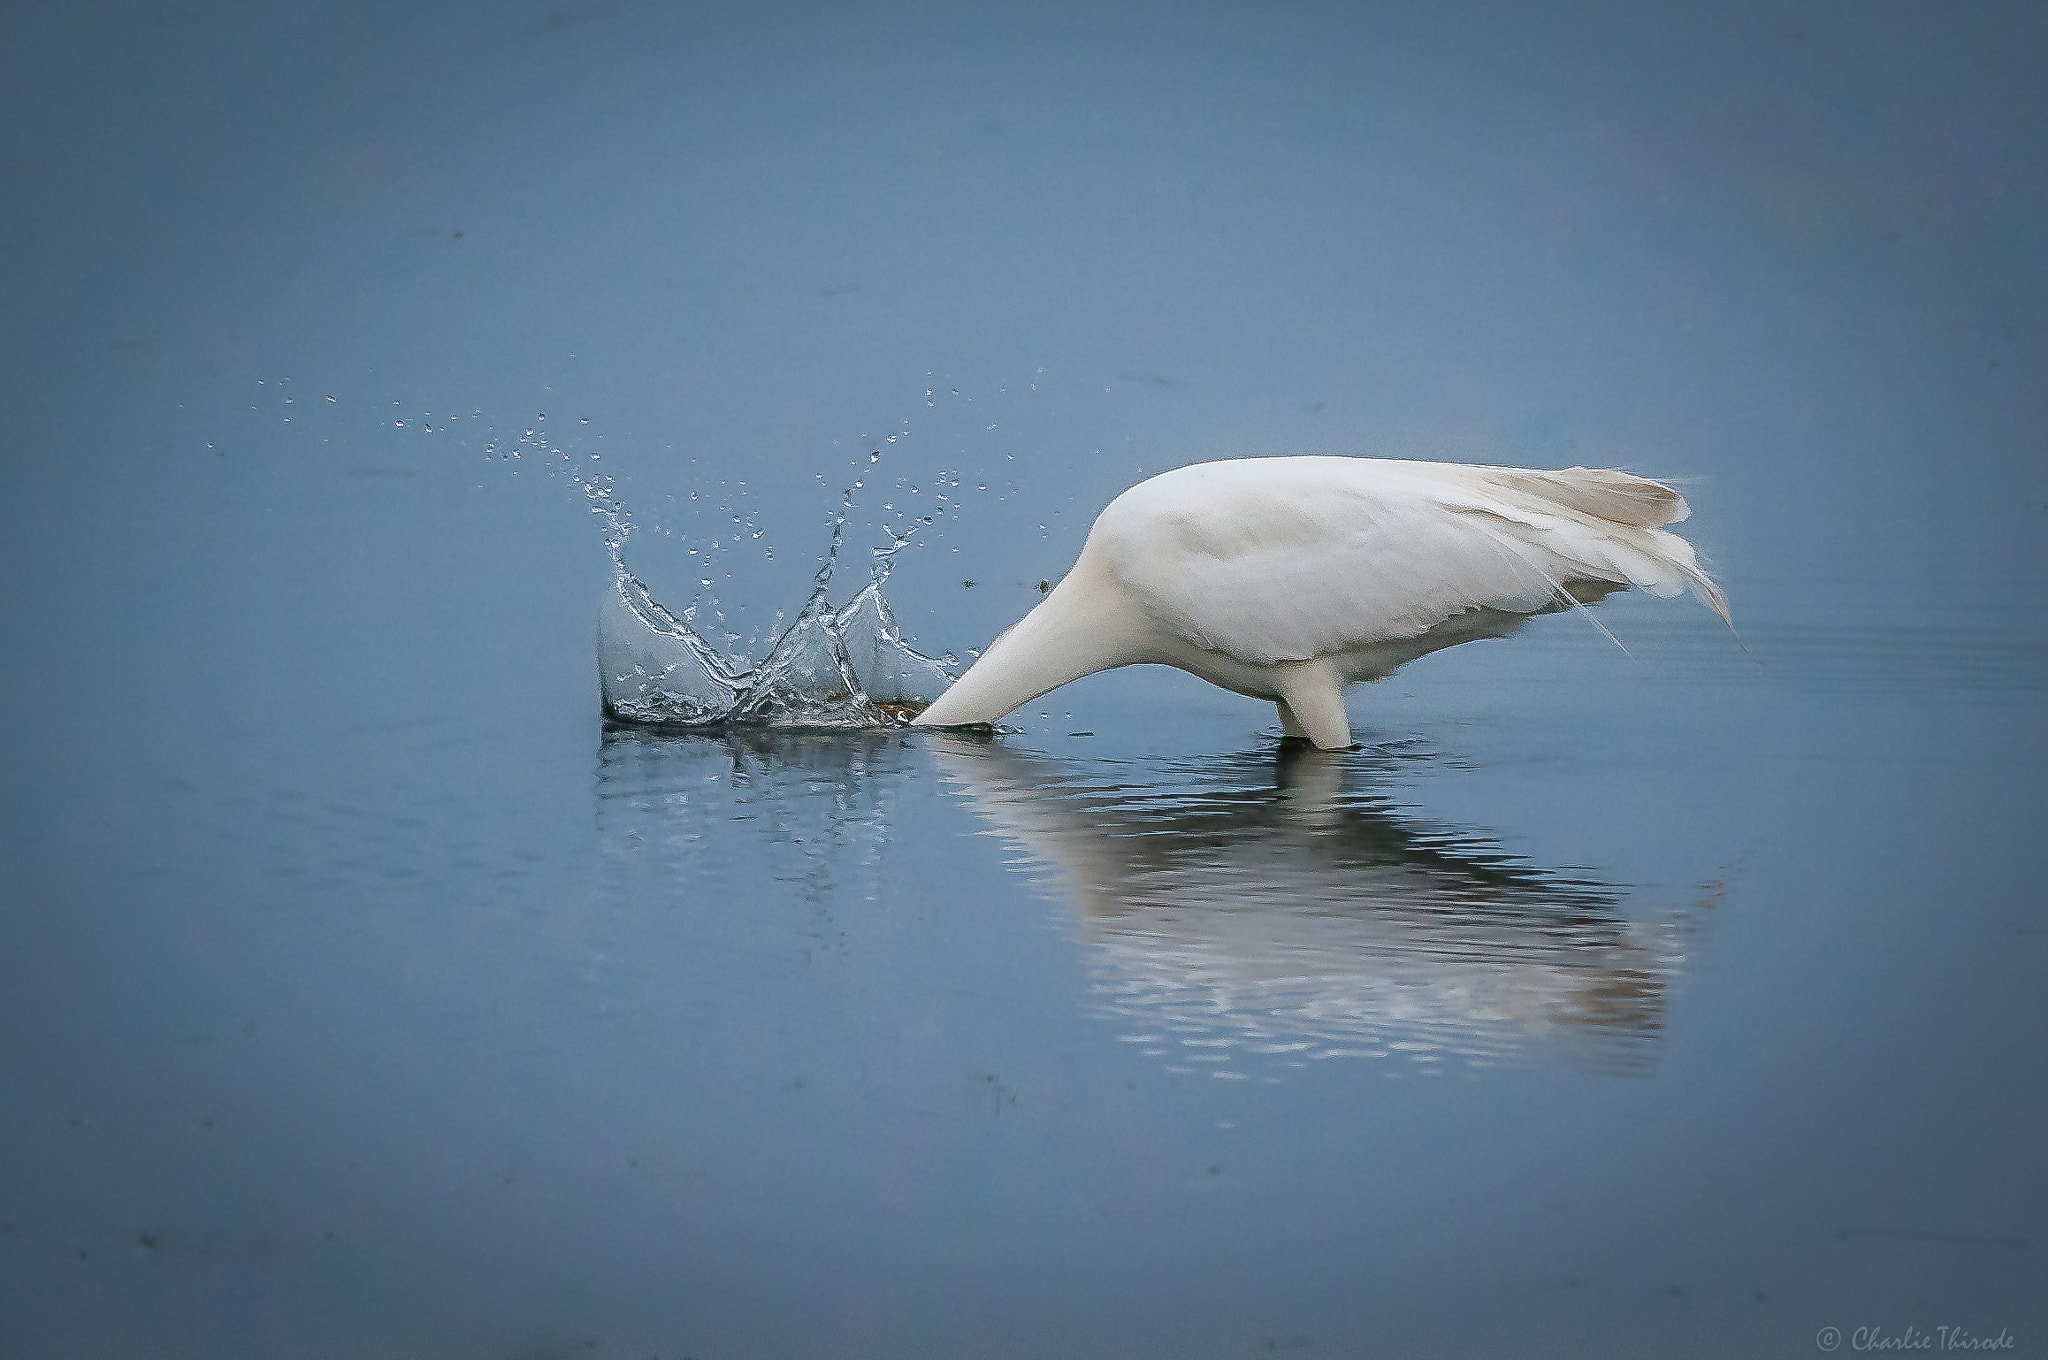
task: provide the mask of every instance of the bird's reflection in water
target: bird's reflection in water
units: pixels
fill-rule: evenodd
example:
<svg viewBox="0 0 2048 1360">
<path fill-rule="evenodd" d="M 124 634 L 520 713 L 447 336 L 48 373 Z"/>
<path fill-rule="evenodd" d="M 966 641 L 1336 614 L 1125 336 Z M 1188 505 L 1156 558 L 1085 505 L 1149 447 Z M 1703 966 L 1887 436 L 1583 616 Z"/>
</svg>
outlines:
<svg viewBox="0 0 2048 1360">
<path fill-rule="evenodd" d="M 1194 768 L 1062 763 L 956 737 L 935 742 L 943 769 L 998 832 L 1046 866 L 1074 903 L 1102 1005 L 1144 1049 L 1178 1070 L 1268 1080 L 1318 1059 L 1351 1056 L 1401 1059 L 1403 1071 L 1491 1065 L 1514 1055 L 1553 1054 L 1609 1070 L 1648 1071 L 1663 1023 L 1668 991 L 1707 903 L 1662 912 L 1632 909 L 1622 888 L 1583 875 L 1543 869 L 1515 858 L 1481 834 L 1427 824 L 1372 790 L 1403 757 L 1385 750 L 1327 753 L 1297 748 Z"/>
</svg>

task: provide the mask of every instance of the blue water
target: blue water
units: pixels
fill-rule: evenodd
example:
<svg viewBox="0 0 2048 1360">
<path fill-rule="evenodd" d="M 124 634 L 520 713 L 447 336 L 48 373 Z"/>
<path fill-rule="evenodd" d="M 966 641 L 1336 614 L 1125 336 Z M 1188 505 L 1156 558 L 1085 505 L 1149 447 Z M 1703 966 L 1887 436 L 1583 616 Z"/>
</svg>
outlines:
<svg viewBox="0 0 2048 1360">
<path fill-rule="evenodd" d="M 307 721 L 177 750 L 114 721 L 53 724 L 35 797 L 11 805 L 16 886 L 7 957 L 7 1335 L 12 1353 L 1241 1355 L 1291 1346 L 1337 1354 L 1797 1350 L 1824 1325 L 1971 1326 L 2038 1336 L 2043 923 L 2028 853 L 2041 796 L 2043 647 L 1949 628 L 1803 638 L 1759 623 L 1742 653 L 1712 619 L 1629 598 L 1605 607 L 1631 658 L 1569 618 L 1433 659 L 1352 698 L 1363 746 L 1342 756 L 1282 749 L 1253 706 L 1163 671 L 1098 677 L 994 742 L 909 732 L 679 736 L 456 701 L 398 723 Z"/>
<path fill-rule="evenodd" d="M 432 6 L 322 13 L 168 4 L 11 17 L 0 148 L 0 599 L 0 1356 L 1046 1357 L 1815 1355 L 1969 1337 L 2048 1348 L 2048 920 L 2037 861 L 2048 768 L 2048 500 L 2041 13 L 2028 6 L 1713 9 L 1230 7 L 994 11 Z M 967 660 L 1068 567 L 1096 510 L 1143 476 L 1206 457 L 1312 452 L 1625 468 L 1685 480 L 1689 537 L 1730 593 L 1738 636 L 1694 603 L 1623 595 L 1576 613 L 1430 657 L 1350 696 L 1353 752 L 1283 750 L 1273 709 L 1152 668 L 1091 677 L 1024 708 L 993 741 L 903 729 L 669 731 L 607 724 L 597 656 L 612 550 L 732 668 L 762 657 L 802 610 L 844 515 L 830 603 L 852 600 L 880 563 L 905 646 Z"/>
</svg>

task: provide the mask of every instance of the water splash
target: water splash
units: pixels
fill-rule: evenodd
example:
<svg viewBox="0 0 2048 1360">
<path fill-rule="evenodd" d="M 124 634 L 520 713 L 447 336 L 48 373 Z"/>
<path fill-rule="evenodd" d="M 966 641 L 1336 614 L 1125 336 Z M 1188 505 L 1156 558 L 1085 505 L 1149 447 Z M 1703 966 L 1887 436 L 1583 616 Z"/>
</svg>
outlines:
<svg viewBox="0 0 2048 1360">
<path fill-rule="evenodd" d="M 622 722 L 711 728 L 726 724 L 760 727 L 837 729 L 892 726 L 907 720 L 949 686 L 959 664 L 951 657 L 929 658 L 906 643 L 883 591 L 895 555 L 920 531 L 952 512 L 959 475 L 942 470 L 924 485 L 898 476 L 881 508 L 895 520 L 879 525 L 891 541 L 874 552 L 870 580 L 837 608 L 827 598 L 853 498 L 884 460 L 883 450 L 908 437 L 909 421 L 876 437 L 861 435 L 847 493 L 831 526 L 831 547 L 802 608 L 786 629 L 777 610 L 765 657 L 759 630 L 742 639 L 714 597 L 677 612 L 665 607 L 625 565 L 624 544 L 638 532 L 675 539 L 676 531 L 651 518 L 637 523 L 603 469 L 602 430 L 590 430 L 591 418 L 555 411 L 554 430 L 572 422 L 576 432 L 557 441 L 544 409 L 503 427 L 487 419 L 482 407 L 400 400 L 386 392 L 359 404 L 378 429 L 400 431 L 406 440 L 452 435 L 456 445 L 513 477 L 525 472 L 574 484 L 598 518 L 615 574 L 600 616 L 598 651 L 605 713 Z M 710 590 L 751 542 L 767 562 L 776 557 L 745 479 L 703 483 L 687 493 L 694 528 L 684 540 L 698 585 Z M 288 422 L 306 415 L 285 377 L 256 378 L 267 412 Z M 324 405 L 347 409 L 350 399 L 329 392 Z M 704 534 L 714 504 L 721 522 Z"/>
<path fill-rule="evenodd" d="M 806 603 L 760 661 L 723 653 L 692 626 L 694 607 L 679 616 L 662 605 L 625 565 L 622 552 L 633 525 L 609 478 L 578 479 L 605 525 L 606 542 L 616 573 L 600 618 L 598 651 L 604 713 L 616 721 L 711 728 L 734 724 L 816 728 L 867 728 L 905 723 L 952 682 L 947 659 L 928 658 L 905 643 L 882 590 L 896 555 L 912 535 L 890 530 L 890 546 L 875 550 L 869 582 L 846 603 L 834 608 L 828 597 L 842 542 L 848 503 L 832 522 L 831 544 Z"/>
<path fill-rule="evenodd" d="M 917 533 L 956 511 L 961 474 L 943 469 L 922 485 L 907 477 L 895 477 L 893 489 L 878 484 L 889 543 L 874 550 L 869 582 L 836 608 L 828 596 L 854 494 L 863 490 L 890 447 L 909 437 L 910 420 L 877 436 L 861 435 L 848 489 L 831 527 L 832 544 L 802 608 L 786 629 L 778 610 L 772 642 L 759 660 L 760 634 L 741 639 L 715 599 L 677 611 L 667 608 L 624 563 L 624 545 L 639 530 L 674 538 L 656 521 L 637 525 L 602 466 L 596 430 L 559 442 L 550 437 L 548 412 L 540 411 L 505 430 L 484 423 L 480 455 L 515 476 L 523 469 L 574 483 L 599 517 L 615 575 L 600 616 L 598 652 L 606 716 L 621 722 L 706 728 L 726 726 L 838 729 L 891 726 L 907 721 L 948 687 L 959 667 L 953 656 L 927 657 L 906 643 L 883 591 L 894 557 Z M 711 503 L 731 523 L 687 546 L 699 586 L 712 588 L 731 548 L 764 538 L 759 505 L 745 506 L 748 483 L 690 490 L 691 513 L 708 512 Z M 394 400 L 387 414 L 378 402 L 379 423 L 425 436 L 485 421 L 482 408 L 442 415 Z M 763 559 L 774 559 L 773 547 L 761 546 Z"/>
</svg>

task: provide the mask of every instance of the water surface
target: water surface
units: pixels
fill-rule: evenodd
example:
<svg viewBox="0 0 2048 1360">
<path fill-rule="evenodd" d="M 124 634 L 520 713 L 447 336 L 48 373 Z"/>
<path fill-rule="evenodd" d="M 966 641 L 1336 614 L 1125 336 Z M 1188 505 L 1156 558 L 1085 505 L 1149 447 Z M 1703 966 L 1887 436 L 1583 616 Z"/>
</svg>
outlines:
<svg viewBox="0 0 2048 1360">
<path fill-rule="evenodd" d="M 1352 697 L 1365 744 L 1343 755 L 1280 748 L 1255 706 L 1158 671 L 1099 677 L 994 741 L 912 732 L 674 731 L 564 724 L 523 733 L 461 708 L 379 731 L 291 729 L 165 766 L 134 747 L 120 776 L 46 783 L 72 809 L 10 852 L 38 909 L 11 929 L 8 1032 L 38 1037 L 11 1059 L 10 1164 L 41 1169 L 11 1187 L 5 1232 L 11 1346 L 22 1352 L 369 1353 L 1240 1355 L 1291 1346 L 1328 1352 L 1801 1348 L 1820 1327 L 1925 1315 L 2020 1329 L 2037 1319 L 2041 921 L 2026 848 L 2040 792 L 2041 647 L 1952 629 L 1793 639 L 1760 623 L 1742 654 L 1712 620 L 1629 598 L 1606 605 L 1633 658 L 1566 619 L 1443 656 Z M 73 771 L 111 739 L 87 729 L 53 743 Z"/>
<path fill-rule="evenodd" d="M 691 1357 L 1802 1356 L 1951 1329 L 2048 1349 L 2048 927 L 2041 888 L 2048 512 L 2048 121 L 2040 5 L 1339 5 L 687 7 L 450 3 L 310 9 L 184 3 L 16 8 L 0 25 L 0 410 L 0 1357 Z M 1354 752 L 1283 751 L 1272 710 L 1157 669 L 1093 677 L 1031 704 L 992 742 L 905 730 L 862 696 L 911 698 L 1025 612 L 1072 562 L 1094 513 L 1141 477 L 1200 459 L 1287 452 L 1611 467 L 1681 480 L 1690 538 L 1730 595 L 1740 641 L 1696 604 L 1623 595 L 1576 614 L 1436 655 L 1350 697 Z M 616 651 L 622 564 L 688 640 Z M 687 731 L 608 724 L 657 676 L 688 676 Z M 838 705 L 832 732 L 791 726 L 798 690 Z"/>
</svg>

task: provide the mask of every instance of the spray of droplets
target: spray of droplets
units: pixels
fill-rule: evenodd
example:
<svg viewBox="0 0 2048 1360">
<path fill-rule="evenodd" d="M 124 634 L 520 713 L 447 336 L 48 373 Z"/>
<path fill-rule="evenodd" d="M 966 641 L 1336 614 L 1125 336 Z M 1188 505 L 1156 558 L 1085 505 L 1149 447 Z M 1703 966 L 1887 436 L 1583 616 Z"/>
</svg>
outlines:
<svg viewBox="0 0 2048 1360">
<path fill-rule="evenodd" d="M 723 527 L 683 535 L 630 512 L 613 476 L 603 469 L 602 434 L 583 416 L 561 445 L 551 440 L 549 413 L 540 410 L 505 434 L 480 409 L 379 400 L 379 425 L 482 457 L 510 476 L 538 474 L 571 482 L 598 522 L 614 575 L 600 618 L 599 661 L 604 712 L 617 721 L 705 727 L 736 723 L 848 728 L 901 722 L 943 692 L 960 665 L 952 655 L 928 657 L 906 643 L 883 590 L 898 555 L 932 525 L 959 512 L 963 476 L 944 468 L 921 479 L 887 476 L 883 457 L 910 437 L 910 422 L 855 442 L 838 506 L 827 522 L 830 540 L 805 601 L 785 627 L 783 612 L 750 637 L 731 629 L 717 592 L 732 582 L 735 551 L 775 559 L 746 482 L 703 481 L 676 507 L 698 522 L 715 506 Z M 698 592 L 689 605 L 672 611 L 626 566 L 628 540 L 647 535 L 678 538 Z M 842 605 L 829 602 L 850 519 L 863 502 L 888 542 L 871 550 L 867 580 Z M 251 412 L 269 411 L 289 425 L 301 410 L 289 378 L 260 380 Z M 947 401 L 930 385 L 923 391 L 927 408 Z M 964 409 L 976 400 L 953 386 L 949 396 Z M 321 409 L 352 404 L 327 392 Z M 1005 482 L 996 499 L 1017 491 L 1015 482 Z M 977 479 L 971 490 L 987 493 L 990 482 Z"/>
</svg>

